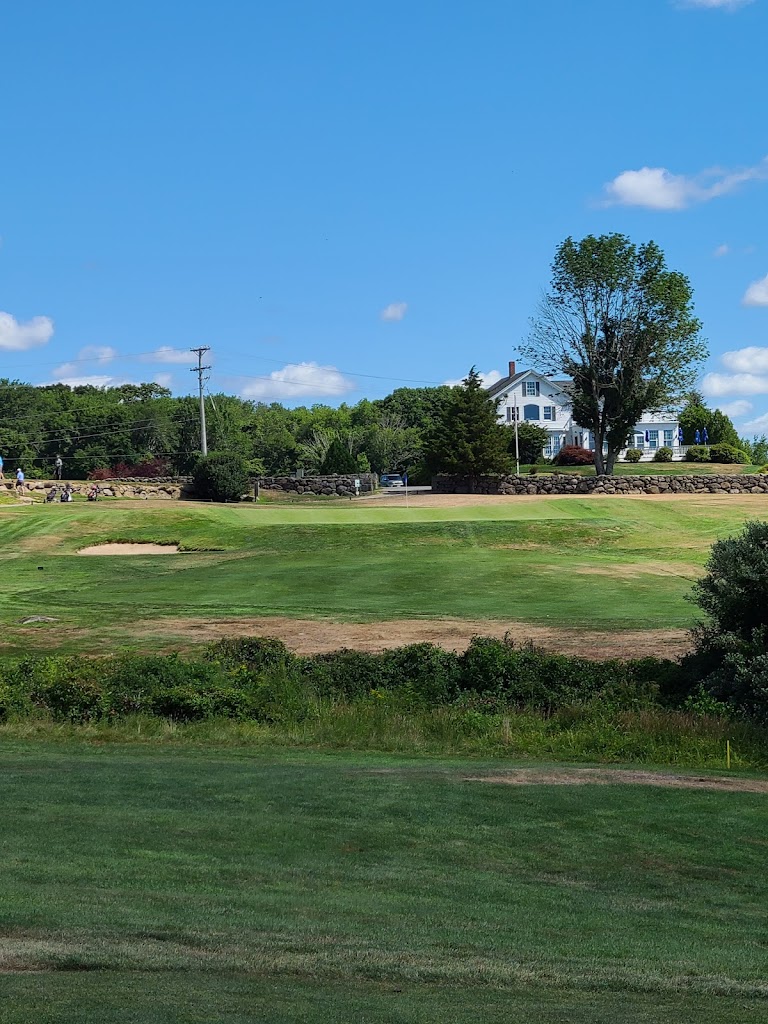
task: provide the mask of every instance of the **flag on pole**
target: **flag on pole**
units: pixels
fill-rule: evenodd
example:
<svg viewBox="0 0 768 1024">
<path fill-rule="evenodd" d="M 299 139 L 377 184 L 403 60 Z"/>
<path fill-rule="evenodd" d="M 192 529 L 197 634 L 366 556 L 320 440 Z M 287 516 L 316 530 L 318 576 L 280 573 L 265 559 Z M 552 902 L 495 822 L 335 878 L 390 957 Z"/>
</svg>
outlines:
<svg viewBox="0 0 768 1024">
<path fill-rule="evenodd" d="M 699 429 L 697 429 L 694 436 L 695 442 L 698 446 L 701 442 L 701 435 Z"/>
<path fill-rule="evenodd" d="M 705 427 L 702 434 L 703 443 L 706 445 L 709 443 L 709 440 L 707 428 Z"/>
<path fill-rule="evenodd" d="M 680 425 L 678 428 L 678 440 L 681 447 L 684 443 L 684 434 L 683 429 Z"/>
<path fill-rule="evenodd" d="M 408 482 L 408 477 L 407 473 L 404 473 L 402 477 L 404 486 L 408 487 L 407 486 Z"/>
</svg>

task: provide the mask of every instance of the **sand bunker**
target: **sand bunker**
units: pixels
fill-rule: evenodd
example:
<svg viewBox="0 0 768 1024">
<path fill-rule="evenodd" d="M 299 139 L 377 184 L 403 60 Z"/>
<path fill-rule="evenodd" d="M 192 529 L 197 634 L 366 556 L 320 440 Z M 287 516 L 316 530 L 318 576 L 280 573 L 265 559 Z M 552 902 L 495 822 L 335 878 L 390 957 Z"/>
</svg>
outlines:
<svg viewBox="0 0 768 1024">
<path fill-rule="evenodd" d="M 131 543 L 110 543 L 90 546 L 79 550 L 78 555 L 145 555 L 172 554 L 180 552 L 177 544 Z"/>
<path fill-rule="evenodd" d="M 541 770 L 520 768 L 508 771 L 501 775 L 494 775 L 467 777 L 464 781 L 510 785 L 545 785 L 628 784 L 691 789 L 761 793 L 768 794 L 768 780 L 733 777 L 701 776 L 619 769 L 581 768 Z"/>
</svg>

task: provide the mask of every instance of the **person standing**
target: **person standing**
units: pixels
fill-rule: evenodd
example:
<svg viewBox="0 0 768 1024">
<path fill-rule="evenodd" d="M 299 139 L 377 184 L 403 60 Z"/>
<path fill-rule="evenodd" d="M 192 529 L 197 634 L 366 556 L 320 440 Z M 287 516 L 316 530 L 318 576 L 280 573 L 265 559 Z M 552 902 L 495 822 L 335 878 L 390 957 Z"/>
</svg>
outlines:
<svg viewBox="0 0 768 1024">
<path fill-rule="evenodd" d="M 18 468 L 16 474 L 16 485 L 17 495 L 20 496 L 23 494 L 24 486 L 25 476 L 21 468 Z"/>
<path fill-rule="evenodd" d="M 60 481 L 62 477 L 63 461 L 60 455 L 57 454 L 55 461 L 55 478 Z"/>
</svg>

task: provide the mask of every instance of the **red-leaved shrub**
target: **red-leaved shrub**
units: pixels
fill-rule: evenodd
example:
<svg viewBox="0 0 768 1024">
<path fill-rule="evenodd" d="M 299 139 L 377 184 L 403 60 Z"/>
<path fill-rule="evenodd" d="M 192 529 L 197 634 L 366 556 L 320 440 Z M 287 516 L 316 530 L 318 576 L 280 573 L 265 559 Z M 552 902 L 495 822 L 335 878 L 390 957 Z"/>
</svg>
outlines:
<svg viewBox="0 0 768 1024">
<path fill-rule="evenodd" d="M 553 460 L 553 464 L 560 466 L 569 466 L 590 465 L 594 465 L 594 451 L 578 446 L 563 446 Z"/>
<path fill-rule="evenodd" d="M 109 469 L 100 468 L 92 470 L 88 475 L 89 479 L 97 480 L 116 479 L 149 478 L 168 477 L 171 472 L 171 466 L 167 459 L 155 458 L 134 464 L 119 462 Z"/>
</svg>

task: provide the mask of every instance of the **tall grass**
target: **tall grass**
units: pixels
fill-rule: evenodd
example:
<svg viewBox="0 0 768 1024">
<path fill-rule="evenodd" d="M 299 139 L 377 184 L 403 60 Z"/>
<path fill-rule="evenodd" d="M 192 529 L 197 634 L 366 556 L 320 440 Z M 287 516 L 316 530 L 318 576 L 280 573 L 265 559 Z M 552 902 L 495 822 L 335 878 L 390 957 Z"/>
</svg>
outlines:
<svg viewBox="0 0 768 1024">
<path fill-rule="evenodd" d="M 768 770 L 768 736 L 765 731 L 743 722 L 675 711 L 653 710 L 608 712 L 588 707 L 566 708 L 550 716 L 528 710 L 511 710 L 505 714 L 490 714 L 448 706 L 407 711 L 389 706 L 321 701 L 302 719 L 268 723 L 220 719 L 184 723 L 148 716 L 133 716 L 118 721 L 75 724 L 34 717 L 0 724 L 0 741 L 35 739 L 92 744 L 139 744 L 187 747 L 227 747 L 288 748 L 322 750 L 373 751 L 414 756 L 465 756 L 677 767 L 683 769 L 720 770 L 726 768 L 726 740 L 732 744 L 732 768 L 739 770 Z"/>
</svg>

